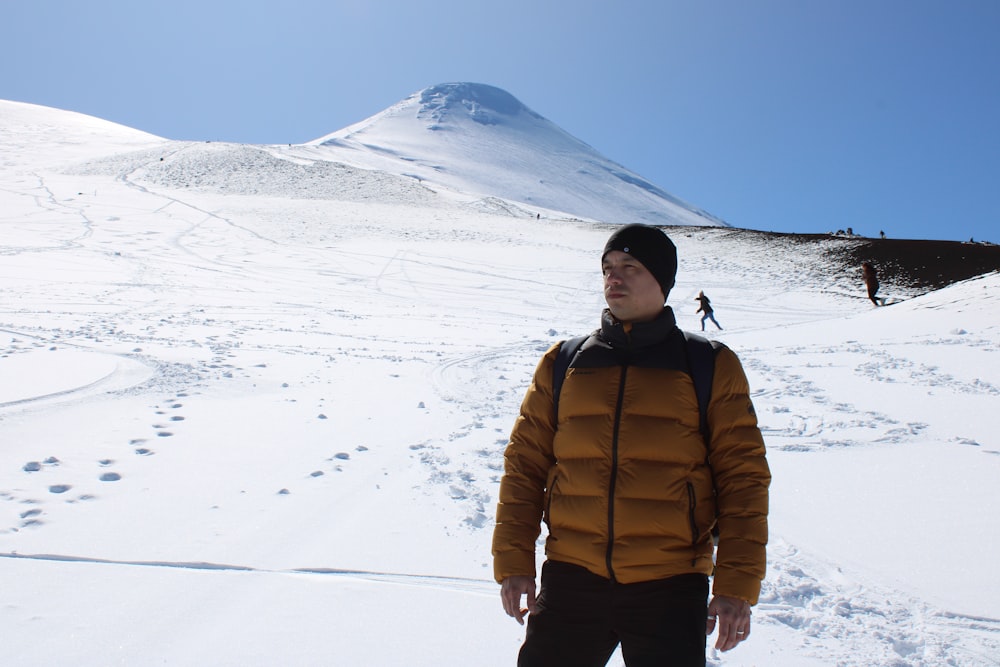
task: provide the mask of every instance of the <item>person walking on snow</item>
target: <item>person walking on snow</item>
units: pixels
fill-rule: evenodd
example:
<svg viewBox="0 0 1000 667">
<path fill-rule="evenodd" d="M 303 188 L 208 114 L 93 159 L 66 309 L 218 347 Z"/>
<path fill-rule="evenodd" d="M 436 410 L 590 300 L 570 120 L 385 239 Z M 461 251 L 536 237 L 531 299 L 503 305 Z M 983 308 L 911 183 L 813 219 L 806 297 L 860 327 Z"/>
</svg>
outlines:
<svg viewBox="0 0 1000 667">
<path fill-rule="evenodd" d="M 540 360 L 505 449 L 492 549 L 503 611 L 528 628 L 517 661 L 518 667 L 604 666 L 620 643 L 626 665 L 705 666 L 706 636 L 718 629 L 717 648 L 727 652 L 751 635 L 751 606 L 757 603 L 766 562 L 769 468 L 745 373 L 736 355 L 725 345 L 713 344 L 714 376 L 703 434 L 686 339 L 665 299 L 676 281 L 676 246 L 659 228 L 630 224 L 612 233 L 601 258 L 605 301 L 599 329 L 586 338 L 570 361 L 556 402 L 554 368 L 563 342 L 554 344 Z M 543 520 L 548 528 L 539 592 L 536 597 L 536 543 Z M 713 526 L 718 528 L 718 548 L 713 559 Z M 710 575 L 713 597 L 708 600 Z"/>
<path fill-rule="evenodd" d="M 862 267 L 863 279 L 867 289 L 868 298 L 872 301 L 874 305 L 878 306 L 882 305 L 881 301 L 875 296 L 879 289 L 879 283 L 876 271 L 871 262 L 862 262 Z"/>
<path fill-rule="evenodd" d="M 700 301 L 700 308 L 695 312 L 702 312 L 704 313 L 701 319 L 701 330 L 705 331 L 705 323 L 706 319 L 710 319 L 715 324 L 720 331 L 722 328 L 716 320 L 714 316 L 714 312 L 709 299 L 701 290 L 695 300 Z"/>
</svg>

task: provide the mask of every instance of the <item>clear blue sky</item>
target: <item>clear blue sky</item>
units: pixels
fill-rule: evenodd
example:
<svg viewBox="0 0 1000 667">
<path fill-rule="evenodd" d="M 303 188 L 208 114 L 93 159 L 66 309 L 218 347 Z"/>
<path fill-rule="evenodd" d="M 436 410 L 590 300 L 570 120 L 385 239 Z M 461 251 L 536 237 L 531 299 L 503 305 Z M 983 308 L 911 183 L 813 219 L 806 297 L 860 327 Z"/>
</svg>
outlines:
<svg viewBox="0 0 1000 667">
<path fill-rule="evenodd" d="M 579 139 L 670 192 L 738 226 L 771 231 L 823 232 L 850 227 L 865 235 L 1000 242 L 1000 0 L 508 0 L 504 2 L 376 0 L 191 1 L 35 0 L 4 3 L 0 32 L 0 98 L 84 112 L 168 138 L 256 143 L 300 143 L 362 120 L 427 85 L 464 80 L 498 86 Z"/>
</svg>

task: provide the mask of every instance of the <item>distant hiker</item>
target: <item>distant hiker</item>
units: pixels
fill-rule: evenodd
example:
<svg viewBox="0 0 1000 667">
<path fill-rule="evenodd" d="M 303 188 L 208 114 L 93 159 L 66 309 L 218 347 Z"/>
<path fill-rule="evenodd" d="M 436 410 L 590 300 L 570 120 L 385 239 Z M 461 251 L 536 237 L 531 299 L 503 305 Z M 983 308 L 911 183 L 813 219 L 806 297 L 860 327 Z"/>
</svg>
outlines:
<svg viewBox="0 0 1000 667">
<path fill-rule="evenodd" d="M 521 667 L 605 665 L 619 643 L 627 665 L 706 665 L 706 635 L 718 630 L 717 648 L 726 652 L 750 636 L 752 607 L 758 600 L 766 559 L 769 469 L 744 370 L 732 350 L 681 332 L 666 298 L 674 284 L 677 265 L 676 246 L 659 228 L 634 224 L 619 228 L 609 238 L 601 258 L 605 302 L 599 329 L 580 341 L 553 344 L 539 362 L 506 446 L 492 546 L 495 580 L 500 583 L 503 611 L 528 628 L 516 663 Z M 548 532 L 539 593 L 536 597 L 536 544 L 543 521 Z M 703 402 L 697 388 L 703 363 L 713 364 L 713 382 Z M 719 551 L 713 552 L 713 525 L 719 527 Z M 700 405 L 708 406 L 702 421 Z M 709 602 L 709 577 L 714 574 Z"/>
<path fill-rule="evenodd" d="M 705 323 L 706 319 L 710 319 L 715 324 L 720 331 L 722 328 L 716 320 L 714 316 L 714 311 L 711 305 L 710 300 L 701 290 L 695 300 L 700 302 L 700 308 L 695 312 L 702 312 L 704 313 L 701 319 L 701 330 L 705 331 Z"/>
<path fill-rule="evenodd" d="M 880 237 L 881 239 L 885 239 L 886 237 L 886 235 L 884 231 L 880 231 Z"/>
<path fill-rule="evenodd" d="M 862 263 L 863 278 L 867 289 L 868 298 L 877 306 L 883 305 L 876 296 L 879 287 L 879 283 L 876 270 L 871 263 L 866 261 Z"/>
</svg>

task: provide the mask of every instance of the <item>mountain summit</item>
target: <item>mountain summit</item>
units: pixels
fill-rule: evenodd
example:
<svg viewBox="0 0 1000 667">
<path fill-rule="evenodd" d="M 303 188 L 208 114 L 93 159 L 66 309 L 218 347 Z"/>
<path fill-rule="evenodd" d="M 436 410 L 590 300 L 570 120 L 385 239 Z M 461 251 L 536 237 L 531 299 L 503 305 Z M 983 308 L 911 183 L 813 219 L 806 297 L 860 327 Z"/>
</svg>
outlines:
<svg viewBox="0 0 1000 667">
<path fill-rule="evenodd" d="M 520 102 L 508 92 L 492 86 L 473 83 L 446 83 L 423 89 L 368 119 L 308 143 L 329 158 L 411 177 L 460 192 L 498 197 L 533 207 L 614 223 L 642 222 L 663 225 L 728 226 L 723 221 L 683 201 L 609 159 Z"/>
</svg>

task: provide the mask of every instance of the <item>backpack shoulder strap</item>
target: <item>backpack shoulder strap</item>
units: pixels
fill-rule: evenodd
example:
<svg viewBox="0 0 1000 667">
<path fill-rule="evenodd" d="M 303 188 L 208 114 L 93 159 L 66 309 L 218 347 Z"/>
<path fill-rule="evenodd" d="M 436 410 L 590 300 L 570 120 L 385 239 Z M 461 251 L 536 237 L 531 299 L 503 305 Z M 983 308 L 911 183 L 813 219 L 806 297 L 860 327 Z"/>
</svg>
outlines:
<svg viewBox="0 0 1000 667">
<path fill-rule="evenodd" d="M 586 335 L 573 338 L 562 342 L 559 349 L 554 363 L 552 383 L 553 409 L 554 422 L 558 424 L 558 412 L 559 398 L 563 382 L 572 360 L 581 346 L 590 336 Z"/>
<path fill-rule="evenodd" d="M 685 331 L 684 334 L 691 377 L 695 388 L 699 410 L 699 427 L 704 443 L 707 463 L 710 451 L 711 439 L 707 413 L 712 391 L 716 351 L 722 344 Z M 712 527 L 711 531 L 717 547 L 719 534 L 719 527 L 717 521 Z M 713 488 L 715 487 L 715 476 L 709 463 L 709 470 L 711 471 Z"/>
<path fill-rule="evenodd" d="M 685 331 L 684 334 L 689 365 L 699 408 L 699 427 L 707 450 L 710 445 L 710 433 L 708 425 L 708 407 L 711 397 L 715 363 L 715 353 L 719 344 L 697 335 Z"/>
</svg>

